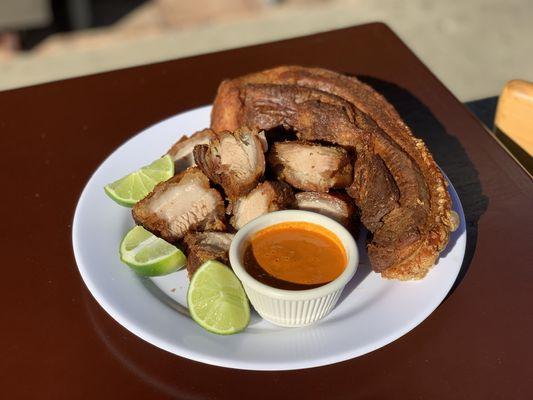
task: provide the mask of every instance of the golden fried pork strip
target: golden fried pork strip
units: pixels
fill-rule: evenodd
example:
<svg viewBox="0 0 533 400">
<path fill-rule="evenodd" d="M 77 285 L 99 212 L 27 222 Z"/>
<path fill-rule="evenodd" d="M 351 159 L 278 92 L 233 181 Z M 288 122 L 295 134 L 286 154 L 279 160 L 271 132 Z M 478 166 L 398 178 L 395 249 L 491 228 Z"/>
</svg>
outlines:
<svg viewBox="0 0 533 400">
<path fill-rule="evenodd" d="M 446 181 L 423 142 L 415 138 L 393 107 L 378 93 L 355 78 L 322 69 L 293 66 L 284 66 L 222 82 L 213 105 L 211 126 L 213 130 L 232 129 L 243 124 L 261 129 L 269 129 L 280 126 L 295 130 L 300 139 L 325 141 L 356 149 L 357 155 L 354 171 L 354 181 L 349 191 L 361 211 L 362 221 L 374 235 L 368 249 L 373 268 L 387 278 L 406 279 L 418 279 L 424 276 L 447 244 L 450 232 L 457 227 L 457 219 L 452 210 Z"/>
</svg>

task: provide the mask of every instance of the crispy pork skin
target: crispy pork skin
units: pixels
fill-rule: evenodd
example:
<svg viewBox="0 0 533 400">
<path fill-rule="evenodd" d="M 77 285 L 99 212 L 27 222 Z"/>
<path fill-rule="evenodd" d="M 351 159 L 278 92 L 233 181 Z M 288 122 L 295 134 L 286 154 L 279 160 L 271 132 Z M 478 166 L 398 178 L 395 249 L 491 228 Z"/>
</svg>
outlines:
<svg viewBox="0 0 533 400">
<path fill-rule="evenodd" d="M 260 184 L 247 195 L 240 198 L 230 205 L 230 211 L 233 215 L 230 221 L 234 228 L 239 229 L 251 220 L 269 212 L 281 210 L 291 207 L 294 203 L 294 196 L 291 187 L 283 182 L 275 182 L 267 181 Z"/>
<path fill-rule="evenodd" d="M 167 154 L 171 156 L 174 161 L 175 167 L 175 173 L 181 172 L 190 167 L 195 165 L 193 153 L 194 148 L 196 145 L 207 144 L 216 134 L 210 129 L 205 129 L 195 133 L 190 137 L 184 136 L 179 140 L 168 150 Z"/>
<path fill-rule="evenodd" d="M 361 220 L 365 227 L 372 232 L 378 231 L 383 225 L 383 217 L 388 214 L 394 209 L 399 207 L 399 198 L 400 194 L 397 186 L 391 174 L 384 165 L 383 161 L 379 156 L 364 152 L 361 152 L 355 164 L 354 173 L 354 181 L 347 191 L 355 200 L 361 211 Z"/>
<path fill-rule="evenodd" d="M 182 238 L 188 231 L 217 230 L 224 230 L 226 226 L 224 222 L 225 210 L 223 198 L 217 190 L 210 187 L 209 179 L 196 167 L 191 167 L 182 173 L 175 176 L 167 181 L 159 183 L 147 197 L 135 204 L 132 210 L 132 214 L 136 223 L 141 225 L 146 229 L 172 243 Z"/>
<path fill-rule="evenodd" d="M 419 279 L 424 277 L 448 242 L 450 233 L 457 227 L 457 217 L 452 211 L 446 180 L 423 142 L 415 137 L 394 108 L 385 98 L 355 78 L 322 69 L 293 66 L 283 66 L 222 82 L 219 87 L 212 111 L 211 126 L 215 131 L 246 125 L 260 129 L 271 129 L 279 126 L 294 130 L 300 139 L 325 141 L 355 149 L 357 154 L 353 183 L 349 190 L 361 212 L 363 222 L 373 234 L 368 249 L 372 267 L 386 278 L 402 279 Z"/>
<path fill-rule="evenodd" d="M 338 146 L 326 146 L 298 141 L 276 142 L 269 153 L 268 160 L 278 177 L 299 190 L 325 192 L 332 188 L 343 188 L 351 184 L 353 180 L 353 170 L 351 161 L 346 150 Z"/>
<path fill-rule="evenodd" d="M 349 198 L 346 194 L 342 195 L 341 193 L 335 194 L 316 192 L 300 192 L 295 195 L 295 207 L 299 209 L 315 212 L 324 215 L 333 219 L 345 226 L 345 227 L 350 228 L 354 222 L 355 208 Z"/>
<path fill-rule="evenodd" d="M 242 127 L 233 132 L 225 131 L 220 132 L 206 145 L 196 146 L 194 150 L 194 158 L 200 169 L 214 182 L 222 186 L 228 198 L 233 200 L 245 195 L 257 185 L 265 170 L 265 162 L 266 140 L 263 132 Z"/>
<path fill-rule="evenodd" d="M 206 231 L 207 232 L 197 232 L 187 233 L 184 238 L 184 242 L 187 254 L 187 271 L 190 279 L 199 267 L 208 260 L 217 260 L 229 266 L 229 260 L 228 253 L 230 245 L 234 235 L 230 233 Z"/>
</svg>

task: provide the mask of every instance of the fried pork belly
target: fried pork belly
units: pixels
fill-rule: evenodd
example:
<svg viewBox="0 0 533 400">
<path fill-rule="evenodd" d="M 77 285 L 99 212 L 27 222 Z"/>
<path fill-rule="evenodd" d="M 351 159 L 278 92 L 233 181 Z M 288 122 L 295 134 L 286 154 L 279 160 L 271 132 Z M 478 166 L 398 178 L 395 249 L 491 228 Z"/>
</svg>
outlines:
<svg viewBox="0 0 533 400">
<path fill-rule="evenodd" d="M 383 225 L 383 218 L 393 210 L 399 207 L 400 192 L 389 170 L 385 167 L 382 159 L 378 156 L 362 152 L 355 163 L 354 174 L 354 182 L 347 190 L 348 194 L 354 198 L 360 209 L 361 219 L 366 228 L 372 232 L 378 232 Z"/>
<path fill-rule="evenodd" d="M 229 266 L 229 260 L 228 253 L 231 242 L 234 236 L 234 234 L 222 232 L 194 232 L 192 233 L 187 233 L 184 238 L 184 242 L 187 254 L 187 269 L 189 278 L 191 278 L 195 271 L 204 263 L 209 260 L 217 260 Z"/>
<path fill-rule="evenodd" d="M 315 192 L 300 192 L 295 195 L 295 206 L 299 209 L 315 212 L 331 218 L 348 228 L 351 227 L 354 220 L 355 208 L 347 195 Z"/>
<path fill-rule="evenodd" d="M 290 208 L 294 203 L 294 196 L 291 187 L 283 182 L 275 182 L 267 181 L 261 183 L 246 196 L 238 199 L 230 206 L 230 210 L 233 215 L 230 221 L 233 227 L 240 229 L 248 222 L 266 213 Z"/>
<path fill-rule="evenodd" d="M 194 166 L 195 164 L 193 153 L 194 148 L 196 145 L 207 144 L 216 134 L 210 129 L 205 129 L 194 133 L 190 138 L 185 135 L 168 150 L 167 154 L 171 156 L 174 161 L 176 173 L 183 171 L 189 167 Z"/>
<path fill-rule="evenodd" d="M 260 132 L 242 127 L 233 132 L 225 131 L 220 132 L 206 145 L 199 145 L 194 148 L 194 158 L 200 169 L 214 182 L 222 186 L 228 198 L 233 200 L 245 195 L 257 185 L 265 170 L 265 158 L 264 153 L 267 148 L 264 132 Z"/>
<path fill-rule="evenodd" d="M 182 238 L 188 231 L 217 230 L 224 230 L 226 226 L 224 222 L 225 210 L 223 198 L 217 190 L 210 187 L 209 179 L 196 167 L 191 167 L 182 173 L 175 176 L 167 181 L 159 183 L 149 195 L 134 206 L 131 212 L 136 223 L 141 225 L 146 229 L 172 243 Z"/>
<path fill-rule="evenodd" d="M 446 180 L 422 140 L 415 138 L 392 105 L 370 87 L 354 78 L 323 69 L 294 66 L 283 66 L 222 82 L 215 99 L 211 117 L 211 128 L 217 131 L 244 125 L 266 130 L 278 127 L 294 130 L 300 139 L 325 141 L 356 149 L 357 155 L 353 184 L 349 190 L 361 212 L 363 224 L 373 233 L 368 249 L 372 267 L 386 278 L 404 279 L 419 279 L 424 277 L 448 242 L 450 234 L 457 227 L 458 219 L 452 209 Z"/>
<path fill-rule="evenodd" d="M 306 191 L 328 192 L 330 188 L 343 188 L 351 184 L 353 180 L 353 168 L 347 151 L 341 147 L 335 146 L 324 146 L 319 144 L 307 143 L 298 141 L 276 142 L 269 153 L 268 161 L 272 166 L 278 177 L 282 179 L 294 187 Z"/>
</svg>

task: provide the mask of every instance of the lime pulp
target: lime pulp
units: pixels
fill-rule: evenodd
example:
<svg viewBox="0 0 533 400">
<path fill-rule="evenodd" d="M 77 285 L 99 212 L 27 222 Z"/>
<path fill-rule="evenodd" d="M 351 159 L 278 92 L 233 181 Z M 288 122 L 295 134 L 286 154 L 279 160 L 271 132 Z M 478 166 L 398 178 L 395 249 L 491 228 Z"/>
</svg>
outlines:
<svg viewBox="0 0 533 400">
<path fill-rule="evenodd" d="M 211 260 L 205 263 L 196 271 L 191 280 L 187 295 L 188 306 L 192 318 L 205 329 L 213 333 L 225 335 L 239 332 L 245 329 L 250 319 L 250 309 L 248 299 L 240 281 L 229 267 L 217 261 Z"/>
<path fill-rule="evenodd" d="M 154 235 L 140 226 L 136 226 L 129 231 L 121 242 L 120 249 L 120 255 L 121 261 L 125 263 L 137 273 L 144 276 L 157 276 L 169 274 L 185 266 L 186 262 L 186 257 L 182 251 L 175 246 Z"/>
</svg>

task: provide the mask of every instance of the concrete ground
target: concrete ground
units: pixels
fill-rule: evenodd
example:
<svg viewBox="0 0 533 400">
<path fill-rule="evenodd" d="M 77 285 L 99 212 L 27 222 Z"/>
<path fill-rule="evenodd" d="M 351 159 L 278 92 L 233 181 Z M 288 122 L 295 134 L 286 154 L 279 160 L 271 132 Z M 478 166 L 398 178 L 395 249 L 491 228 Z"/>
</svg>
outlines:
<svg viewBox="0 0 533 400">
<path fill-rule="evenodd" d="M 136 65 L 144 64 L 297 36 L 375 21 L 384 21 L 394 30 L 456 95 L 460 99 L 465 101 L 498 94 L 507 80 L 518 78 L 533 81 L 533 0 L 470 0 L 466 1 L 410 0 L 335 0 L 311 1 L 295 0 L 273 6 L 249 7 L 243 12 L 221 19 L 211 18 L 184 26 L 159 28 L 143 24 L 143 18 L 149 18 L 150 10 L 133 22 L 122 22 L 128 29 L 119 30 L 115 27 L 91 31 L 83 39 L 55 38 L 32 53 L 0 60 L 0 90 L 18 87 Z"/>
</svg>

